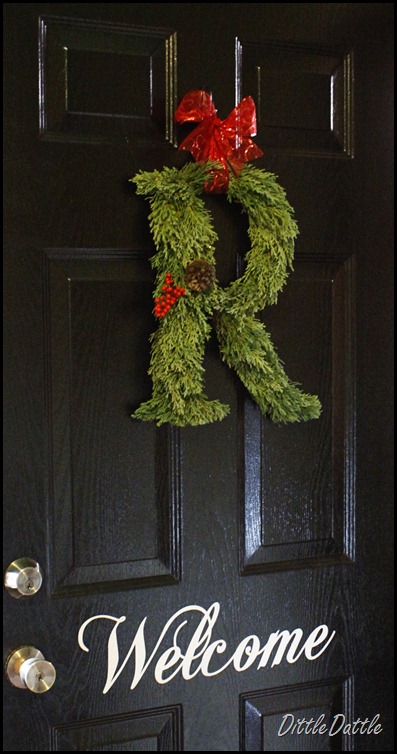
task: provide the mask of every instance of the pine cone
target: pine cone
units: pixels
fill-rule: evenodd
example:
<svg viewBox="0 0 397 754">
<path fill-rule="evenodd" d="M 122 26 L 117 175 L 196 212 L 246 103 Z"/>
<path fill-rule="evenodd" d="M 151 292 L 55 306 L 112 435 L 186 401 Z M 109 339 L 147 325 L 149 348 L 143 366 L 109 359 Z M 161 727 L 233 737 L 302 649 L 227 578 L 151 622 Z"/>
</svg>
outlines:
<svg viewBox="0 0 397 754">
<path fill-rule="evenodd" d="M 213 284 L 215 280 L 215 267 L 207 261 L 203 259 L 199 259 L 191 262 L 185 269 L 185 280 L 187 287 L 195 291 L 200 292 L 208 290 Z"/>
</svg>

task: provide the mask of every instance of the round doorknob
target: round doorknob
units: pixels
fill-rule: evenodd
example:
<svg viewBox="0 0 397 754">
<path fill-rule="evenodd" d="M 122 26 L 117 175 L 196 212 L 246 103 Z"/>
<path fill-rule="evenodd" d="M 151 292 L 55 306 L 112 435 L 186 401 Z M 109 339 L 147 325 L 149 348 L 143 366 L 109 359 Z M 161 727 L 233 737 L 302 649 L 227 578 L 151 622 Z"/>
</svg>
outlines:
<svg viewBox="0 0 397 754">
<path fill-rule="evenodd" d="M 38 650 L 31 646 L 23 646 L 13 652 L 6 661 L 6 675 L 13 686 L 23 689 L 27 689 L 34 693 L 39 694 L 49 691 L 56 679 L 56 672 L 54 666 L 49 662 L 45 660 L 43 654 Z"/>
<path fill-rule="evenodd" d="M 43 577 L 40 565 L 34 560 L 30 558 L 25 557 L 14 560 L 8 567 L 5 572 L 4 579 L 4 584 L 6 589 L 10 595 L 16 598 L 21 598 L 33 596 L 38 592 L 42 585 Z"/>
</svg>

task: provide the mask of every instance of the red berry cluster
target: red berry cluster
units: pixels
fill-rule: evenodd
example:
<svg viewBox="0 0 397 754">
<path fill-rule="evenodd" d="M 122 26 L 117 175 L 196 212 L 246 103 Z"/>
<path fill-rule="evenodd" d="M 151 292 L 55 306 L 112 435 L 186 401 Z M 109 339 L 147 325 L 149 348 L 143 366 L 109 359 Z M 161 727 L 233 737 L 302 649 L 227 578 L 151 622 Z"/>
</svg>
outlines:
<svg viewBox="0 0 397 754">
<path fill-rule="evenodd" d="M 165 277 L 165 285 L 162 286 L 163 294 L 155 298 L 155 303 L 154 312 L 157 317 L 164 317 L 168 312 L 172 305 L 177 301 L 180 296 L 185 296 L 186 292 L 185 288 L 174 285 L 174 281 L 171 274 L 167 273 Z"/>
</svg>

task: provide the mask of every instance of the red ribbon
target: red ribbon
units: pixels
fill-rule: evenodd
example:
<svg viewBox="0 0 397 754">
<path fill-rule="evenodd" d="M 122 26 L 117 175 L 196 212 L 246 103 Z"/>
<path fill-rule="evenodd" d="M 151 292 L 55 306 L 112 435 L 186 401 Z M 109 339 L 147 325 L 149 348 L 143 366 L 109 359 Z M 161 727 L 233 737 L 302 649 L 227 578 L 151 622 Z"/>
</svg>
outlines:
<svg viewBox="0 0 397 754">
<path fill-rule="evenodd" d="M 249 137 L 256 135 L 256 112 L 254 100 L 249 96 L 243 99 L 223 121 L 216 116 L 217 112 L 209 94 L 201 89 L 189 93 L 184 96 L 175 113 L 175 120 L 180 123 L 187 122 L 197 122 L 201 123 L 183 140 L 178 149 L 190 151 L 196 161 L 203 162 L 210 160 L 221 164 L 220 168 L 211 171 L 212 179 L 205 184 L 205 190 L 214 193 L 222 193 L 227 190 L 229 181 L 229 168 L 238 176 L 241 172 L 243 165 L 250 160 L 262 156 L 263 152 Z"/>
</svg>

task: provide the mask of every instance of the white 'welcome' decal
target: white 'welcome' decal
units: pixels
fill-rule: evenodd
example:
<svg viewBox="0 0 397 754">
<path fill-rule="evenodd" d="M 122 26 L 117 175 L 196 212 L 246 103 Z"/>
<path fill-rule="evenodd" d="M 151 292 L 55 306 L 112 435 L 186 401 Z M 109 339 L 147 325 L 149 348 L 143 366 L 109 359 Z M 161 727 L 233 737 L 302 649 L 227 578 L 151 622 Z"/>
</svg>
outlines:
<svg viewBox="0 0 397 754">
<path fill-rule="evenodd" d="M 214 602 L 207 610 L 197 605 L 189 605 L 177 611 L 165 624 L 151 653 L 148 655 L 145 637 L 145 627 L 147 616 L 142 620 L 125 657 L 120 661 L 118 634 L 120 625 L 126 621 L 126 616 L 96 615 L 89 618 L 81 625 L 78 634 L 78 644 L 83 651 L 90 652 L 84 638 L 87 627 L 94 621 L 105 620 L 114 624 L 109 635 L 107 647 L 107 676 L 103 691 L 104 695 L 108 692 L 122 673 L 132 655 L 134 656 L 133 676 L 130 688 L 134 690 L 152 664 L 155 681 L 160 684 L 168 683 L 179 674 L 187 681 L 199 674 L 208 677 L 217 676 L 231 665 L 236 672 L 243 672 L 255 664 L 258 670 L 265 667 L 278 665 L 284 660 L 291 665 L 303 656 L 312 661 L 321 656 L 333 640 L 335 631 L 330 634 L 327 625 L 322 624 L 314 628 L 305 639 L 301 628 L 297 628 L 292 631 L 278 630 L 270 635 L 266 643 L 262 645 L 257 635 L 251 634 L 242 639 L 234 651 L 230 653 L 227 642 L 222 638 L 211 641 L 213 632 L 220 610 L 220 603 Z M 182 629 L 189 631 L 189 619 L 195 618 L 199 620 L 190 637 L 186 637 Z M 170 646 L 158 655 L 159 646 L 168 637 Z M 186 648 L 183 652 L 181 644 Z"/>
</svg>

